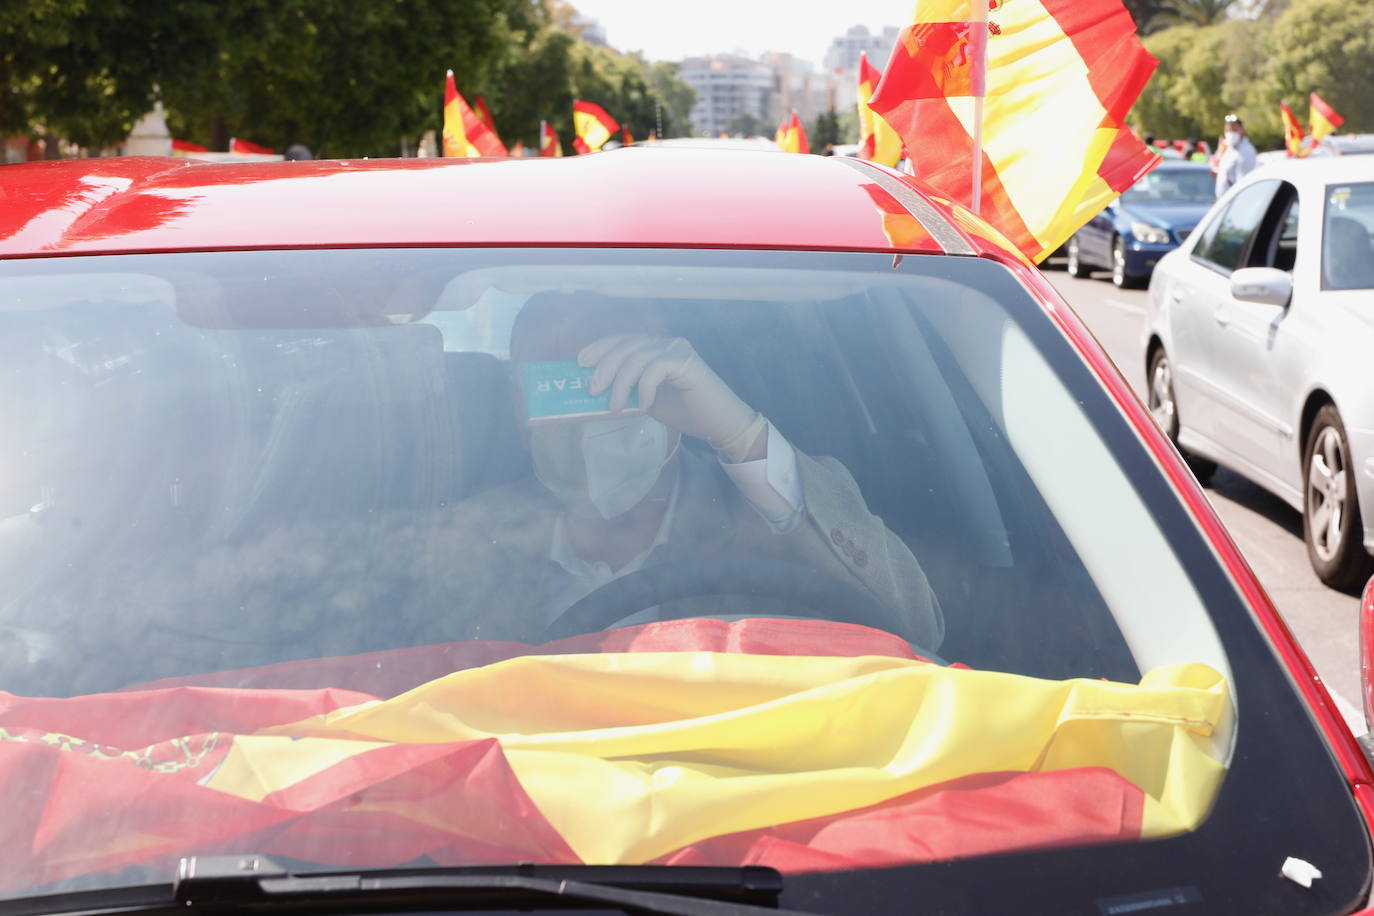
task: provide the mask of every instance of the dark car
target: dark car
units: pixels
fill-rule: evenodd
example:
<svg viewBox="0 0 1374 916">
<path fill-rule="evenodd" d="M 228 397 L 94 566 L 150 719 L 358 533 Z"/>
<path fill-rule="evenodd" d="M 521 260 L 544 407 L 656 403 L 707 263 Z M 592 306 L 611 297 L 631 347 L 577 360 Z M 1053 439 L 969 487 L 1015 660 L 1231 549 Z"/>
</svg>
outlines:
<svg viewBox="0 0 1374 916">
<path fill-rule="evenodd" d="M 1095 267 L 1111 268 L 1113 284 L 1123 288 L 1143 287 L 1160 257 L 1183 242 L 1214 202 L 1214 177 L 1206 163 L 1165 162 L 1149 173 L 1080 229 L 1067 244 L 1068 270 L 1074 277 L 1087 277 Z"/>
</svg>

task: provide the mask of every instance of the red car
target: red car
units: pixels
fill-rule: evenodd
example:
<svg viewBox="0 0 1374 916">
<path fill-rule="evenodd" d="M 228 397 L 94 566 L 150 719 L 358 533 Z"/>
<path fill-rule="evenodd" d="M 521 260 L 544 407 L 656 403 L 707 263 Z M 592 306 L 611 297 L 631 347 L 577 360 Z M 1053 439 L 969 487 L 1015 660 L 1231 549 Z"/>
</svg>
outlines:
<svg viewBox="0 0 1374 916">
<path fill-rule="evenodd" d="M 35 163 L 0 169 L 0 864 L 0 914 L 309 909 L 321 912 L 586 909 L 670 913 L 1352 913 L 1368 905 L 1374 773 L 1315 675 L 1175 451 L 1078 319 L 1036 271 L 975 216 L 895 172 L 852 159 L 746 152 L 631 149 L 557 160 L 299 162 L 234 165 L 143 159 Z"/>
</svg>

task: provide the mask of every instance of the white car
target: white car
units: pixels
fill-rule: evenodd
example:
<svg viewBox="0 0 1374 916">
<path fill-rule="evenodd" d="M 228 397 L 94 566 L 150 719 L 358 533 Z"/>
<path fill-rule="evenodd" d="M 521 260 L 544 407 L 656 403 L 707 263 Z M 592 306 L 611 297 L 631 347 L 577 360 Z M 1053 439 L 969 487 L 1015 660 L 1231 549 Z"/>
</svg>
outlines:
<svg viewBox="0 0 1374 916">
<path fill-rule="evenodd" d="M 1218 201 L 1185 243 L 1160 261 L 1150 283 L 1144 354 L 1150 410 L 1203 479 L 1222 463 L 1276 494 L 1303 513 L 1305 537 L 1313 569 L 1326 584 L 1343 589 L 1361 585 L 1374 565 L 1369 554 L 1374 551 L 1374 241 L 1374 156 L 1281 161 L 1252 172 Z"/>
</svg>

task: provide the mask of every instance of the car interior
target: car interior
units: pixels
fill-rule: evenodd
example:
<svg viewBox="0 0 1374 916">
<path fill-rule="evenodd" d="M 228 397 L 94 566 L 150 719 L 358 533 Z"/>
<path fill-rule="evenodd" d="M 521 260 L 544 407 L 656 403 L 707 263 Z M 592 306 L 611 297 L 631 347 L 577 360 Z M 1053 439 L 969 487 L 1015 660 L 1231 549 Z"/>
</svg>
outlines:
<svg viewBox="0 0 1374 916">
<path fill-rule="evenodd" d="M 0 626 L 30 664 L 8 689 L 57 695 L 113 689 L 164 677 L 412 644 L 398 607 L 461 601 L 461 583 L 440 585 L 448 565 L 435 532 L 470 497 L 529 477 L 529 463 L 513 408 L 512 369 L 502 349 L 464 350 L 424 310 L 361 326 L 305 316 L 278 328 L 218 324 L 169 301 L 85 298 L 0 310 L 0 396 L 11 472 L 0 478 Z M 1185 578 L 1148 573 L 1155 599 L 1103 572 L 1126 551 L 1168 550 L 1139 500 L 1050 368 L 997 302 L 938 277 L 860 278 L 813 286 L 808 298 L 765 277 L 661 285 L 654 304 L 734 390 L 806 454 L 834 456 L 854 475 L 871 511 L 907 544 L 931 581 L 946 621 L 945 660 L 1044 677 L 1103 677 L 1131 682 L 1156 663 L 1200 658 L 1225 671 L 1225 657 Z M 654 277 L 607 278 L 604 272 L 563 280 L 637 297 Z M 436 305 L 478 305 L 471 297 L 440 295 Z"/>
</svg>

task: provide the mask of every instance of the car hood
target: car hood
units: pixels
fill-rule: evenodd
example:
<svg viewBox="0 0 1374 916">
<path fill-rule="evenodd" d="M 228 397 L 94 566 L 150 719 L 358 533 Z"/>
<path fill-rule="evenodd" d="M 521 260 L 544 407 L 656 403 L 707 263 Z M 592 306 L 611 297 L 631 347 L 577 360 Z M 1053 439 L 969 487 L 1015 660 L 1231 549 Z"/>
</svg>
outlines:
<svg viewBox="0 0 1374 916">
<path fill-rule="evenodd" d="M 1141 220 L 1165 229 L 1193 229 L 1211 207 L 1211 203 L 1157 202 L 1148 203 L 1131 203 L 1122 205 L 1122 214 L 1130 219 Z"/>
</svg>

